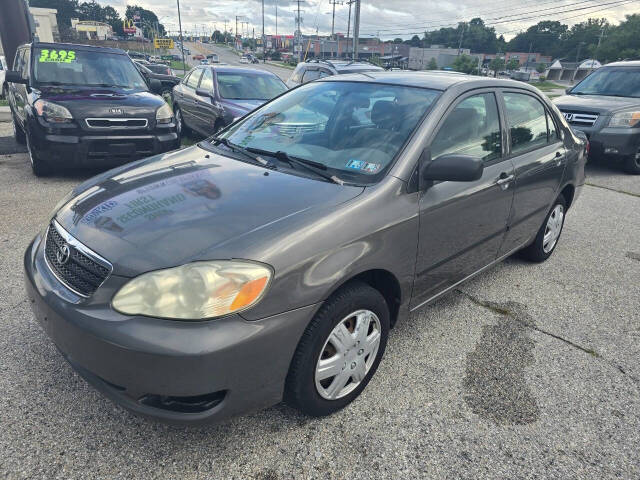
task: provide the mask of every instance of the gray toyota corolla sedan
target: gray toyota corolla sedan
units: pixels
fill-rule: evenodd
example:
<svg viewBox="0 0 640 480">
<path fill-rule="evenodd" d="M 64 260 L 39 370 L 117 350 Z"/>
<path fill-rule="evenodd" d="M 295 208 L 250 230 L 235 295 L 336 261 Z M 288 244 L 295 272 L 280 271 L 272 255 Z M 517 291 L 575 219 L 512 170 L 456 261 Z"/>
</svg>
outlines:
<svg viewBox="0 0 640 480">
<path fill-rule="evenodd" d="M 373 377 L 384 352 L 390 329 L 410 313 L 518 250 L 531 261 L 544 261 L 555 251 L 565 217 L 584 183 L 585 143 L 574 135 L 558 111 L 538 90 L 519 82 L 437 73 L 373 72 L 325 78 L 286 92 L 209 139 L 187 149 L 157 156 L 106 172 L 76 187 L 60 204 L 24 254 L 26 286 L 37 319 L 72 366 L 106 396 L 135 412 L 173 422 L 197 423 L 275 404 L 282 399 L 310 415 L 328 415 L 354 400 Z"/>
</svg>

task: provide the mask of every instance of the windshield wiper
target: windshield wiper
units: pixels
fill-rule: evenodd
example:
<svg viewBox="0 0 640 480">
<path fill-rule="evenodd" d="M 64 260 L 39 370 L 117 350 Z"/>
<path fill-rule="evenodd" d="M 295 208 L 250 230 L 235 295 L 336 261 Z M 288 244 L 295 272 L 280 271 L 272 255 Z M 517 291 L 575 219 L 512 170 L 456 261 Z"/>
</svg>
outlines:
<svg viewBox="0 0 640 480">
<path fill-rule="evenodd" d="M 254 155 L 251 153 L 251 149 L 245 148 L 231 142 L 227 138 L 219 137 L 213 137 L 213 140 L 218 144 L 224 145 L 228 148 L 233 152 L 242 154 L 246 157 L 252 160 L 252 162 L 260 165 L 266 168 L 272 169 L 276 169 L 276 166 L 272 163 L 267 161 L 258 155 Z"/>
<path fill-rule="evenodd" d="M 291 156 L 284 151 L 279 150 L 279 151 L 274 152 L 250 147 L 246 149 L 251 152 L 271 156 L 277 159 L 285 162 L 292 166 L 296 165 L 300 166 L 329 181 L 340 185 L 344 185 L 344 182 L 339 178 L 326 172 L 327 168 L 325 164 L 302 158 Z"/>
</svg>

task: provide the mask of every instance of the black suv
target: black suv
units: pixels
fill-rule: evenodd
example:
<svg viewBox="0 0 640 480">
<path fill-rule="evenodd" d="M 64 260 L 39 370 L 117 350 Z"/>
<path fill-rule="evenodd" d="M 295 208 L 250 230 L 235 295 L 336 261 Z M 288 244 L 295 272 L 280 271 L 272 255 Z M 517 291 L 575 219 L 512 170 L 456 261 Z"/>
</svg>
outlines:
<svg viewBox="0 0 640 480">
<path fill-rule="evenodd" d="M 161 88 L 157 80 L 146 81 L 123 50 L 109 48 L 57 43 L 34 43 L 20 46 L 17 50 L 14 63 L 14 71 L 8 71 L 6 78 L 16 140 L 27 145 L 34 175 L 45 175 L 57 166 L 85 166 L 94 167 L 113 166 L 177 148 L 179 144 L 172 109 L 163 99 L 149 91 Z"/>
<path fill-rule="evenodd" d="M 625 61 L 612 63 L 598 69 L 575 86 L 567 91 L 567 95 L 554 99 L 554 101 L 572 127 L 584 131 L 590 142 L 590 158 L 620 163 L 628 173 L 640 175 L 640 61 Z"/>
</svg>

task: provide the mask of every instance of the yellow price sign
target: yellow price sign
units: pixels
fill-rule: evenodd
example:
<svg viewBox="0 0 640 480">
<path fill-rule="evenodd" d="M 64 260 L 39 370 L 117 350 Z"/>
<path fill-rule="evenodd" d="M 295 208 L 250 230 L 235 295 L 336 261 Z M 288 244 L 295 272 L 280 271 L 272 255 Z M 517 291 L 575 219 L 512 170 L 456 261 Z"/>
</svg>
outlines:
<svg viewBox="0 0 640 480">
<path fill-rule="evenodd" d="M 56 63 L 70 63 L 76 61 L 76 52 L 72 50 L 54 50 L 42 49 L 38 58 L 38 62 L 43 63 L 55 62 Z"/>
<path fill-rule="evenodd" d="M 161 48 L 166 49 L 170 49 L 174 48 L 174 43 L 173 39 L 167 38 L 155 38 L 154 41 L 154 47 L 157 49 Z"/>
</svg>

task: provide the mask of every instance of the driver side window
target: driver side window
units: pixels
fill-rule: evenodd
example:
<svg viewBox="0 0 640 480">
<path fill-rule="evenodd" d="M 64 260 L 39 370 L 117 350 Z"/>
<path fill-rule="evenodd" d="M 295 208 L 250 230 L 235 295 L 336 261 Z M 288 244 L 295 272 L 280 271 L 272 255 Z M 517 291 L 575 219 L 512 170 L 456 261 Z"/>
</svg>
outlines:
<svg viewBox="0 0 640 480">
<path fill-rule="evenodd" d="M 500 157 L 502 148 L 500 124 L 496 99 L 494 93 L 484 93 L 468 97 L 460 102 L 448 115 L 431 144 L 431 158 L 435 159 L 446 154 L 460 154 L 473 156 L 482 159 L 486 162 L 494 160 Z"/>
</svg>

